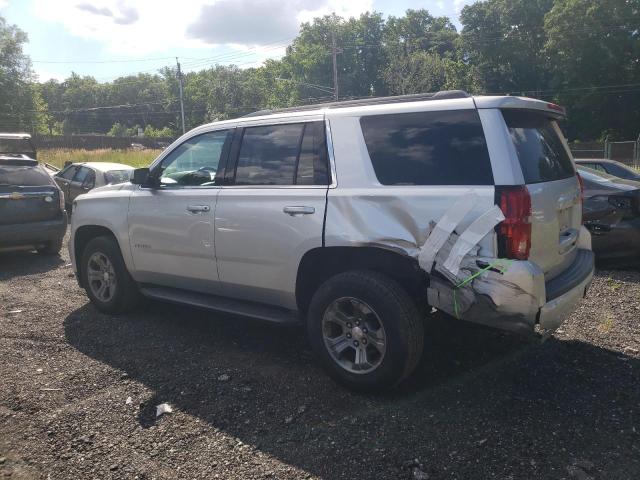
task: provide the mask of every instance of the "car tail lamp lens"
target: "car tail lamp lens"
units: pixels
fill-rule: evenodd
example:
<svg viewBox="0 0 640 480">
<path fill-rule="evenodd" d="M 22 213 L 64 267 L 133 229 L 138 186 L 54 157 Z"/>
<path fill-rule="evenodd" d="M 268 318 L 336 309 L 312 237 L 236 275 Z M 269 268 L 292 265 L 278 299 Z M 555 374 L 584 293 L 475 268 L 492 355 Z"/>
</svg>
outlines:
<svg viewBox="0 0 640 480">
<path fill-rule="evenodd" d="M 584 199 L 584 182 L 580 174 L 578 172 L 576 175 L 579 183 L 580 189 L 580 195 L 581 203 L 583 203 Z"/>
<path fill-rule="evenodd" d="M 552 103 L 547 103 L 547 107 L 548 109 L 557 111 L 562 113 L 563 114 L 567 113 L 566 112 L 565 108 L 559 105 Z"/>
<path fill-rule="evenodd" d="M 498 225 L 499 242 L 500 242 L 501 255 L 507 258 L 522 260 L 528 259 L 531 246 L 531 198 L 526 186 L 512 186 L 508 187 L 497 187 L 499 205 L 506 219 Z"/>
<path fill-rule="evenodd" d="M 59 195 L 59 207 L 61 211 L 64 211 L 65 209 L 65 204 L 64 193 L 60 190 L 58 191 Z"/>
</svg>

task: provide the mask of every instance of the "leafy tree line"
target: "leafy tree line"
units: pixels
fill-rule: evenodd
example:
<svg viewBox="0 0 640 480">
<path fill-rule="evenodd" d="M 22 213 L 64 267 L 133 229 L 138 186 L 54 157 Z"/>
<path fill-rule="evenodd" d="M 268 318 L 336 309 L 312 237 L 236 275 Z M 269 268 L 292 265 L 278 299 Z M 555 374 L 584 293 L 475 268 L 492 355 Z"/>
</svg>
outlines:
<svg viewBox="0 0 640 480">
<path fill-rule="evenodd" d="M 474 94 L 520 94 L 557 102 L 567 107 L 570 116 L 563 128 L 570 139 L 635 138 L 640 132 L 640 0 L 484 0 L 463 8 L 460 19 L 462 26 L 460 33 L 448 18 L 433 16 L 426 10 L 407 10 L 403 17 L 385 17 L 375 12 L 348 19 L 329 15 L 304 24 L 281 60 L 268 60 L 256 69 L 217 65 L 184 75 L 185 122 L 188 128 L 217 119 L 233 118 L 256 110 L 328 101 L 332 100 L 332 35 L 337 45 L 338 80 L 340 99 L 427 92 L 445 89 L 462 89 Z M 28 57 L 21 52 L 26 35 L 0 18 L 0 129 L 19 128 L 54 134 L 95 132 L 123 135 L 142 130 L 151 137 L 181 132 L 178 81 L 175 69 L 167 67 L 154 74 L 143 73 L 121 77 L 111 82 L 100 83 L 93 77 L 73 74 L 64 81 L 35 82 Z"/>
</svg>

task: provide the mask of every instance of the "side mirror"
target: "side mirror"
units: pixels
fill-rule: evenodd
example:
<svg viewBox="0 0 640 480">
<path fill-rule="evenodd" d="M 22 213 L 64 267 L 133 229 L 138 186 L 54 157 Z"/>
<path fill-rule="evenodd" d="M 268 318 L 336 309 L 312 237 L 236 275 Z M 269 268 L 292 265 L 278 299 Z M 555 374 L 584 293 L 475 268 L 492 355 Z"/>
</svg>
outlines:
<svg viewBox="0 0 640 480">
<path fill-rule="evenodd" d="M 148 185 L 149 181 L 149 168 L 138 168 L 133 171 L 133 174 L 131 180 L 131 184 L 142 185 Z"/>
</svg>

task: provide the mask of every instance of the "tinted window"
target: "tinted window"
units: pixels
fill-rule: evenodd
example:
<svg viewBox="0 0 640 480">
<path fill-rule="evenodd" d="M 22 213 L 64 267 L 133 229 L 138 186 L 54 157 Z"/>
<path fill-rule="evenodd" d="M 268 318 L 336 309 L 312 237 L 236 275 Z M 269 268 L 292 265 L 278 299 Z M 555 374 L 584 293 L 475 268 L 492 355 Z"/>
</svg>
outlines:
<svg viewBox="0 0 640 480">
<path fill-rule="evenodd" d="M 301 185 L 327 185 L 329 182 L 327 149 L 324 122 L 313 122 L 305 125 L 297 169 L 296 178 L 296 184 Z"/>
<path fill-rule="evenodd" d="M 84 181 L 82 186 L 84 187 L 93 188 L 95 185 L 95 173 L 94 171 L 89 169 L 89 171 L 85 177 Z"/>
<path fill-rule="evenodd" d="M 503 114 L 516 150 L 526 183 L 531 184 L 568 178 L 575 175 L 574 167 L 567 151 L 564 146 L 558 133 L 557 126 L 554 121 L 538 113 L 526 111 L 510 110 L 503 110 Z"/>
<path fill-rule="evenodd" d="M 361 124 L 367 148 L 378 180 L 384 185 L 488 185 L 493 184 L 493 177 L 484 135 L 478 114 L 474 109 L 453 111 L 424 112 L 368 116 L 361 118 Z"/>
<path fill-rule="evenodd" d="M 0 138 L 0 153 L 27 153 L 34 152 L 34 149 L 30 141 L 31 140 L 20 138 Z"/>
<path fill-rule="evenodd" d="M 90 169 L 86 167 L 79 167 L 76 174 L 73 178 L 73 182 L 83 183 L 89 174 L 90 173 Z"/>
<path fill-rule="evenodd" d="M 245 128 L 243 136 L 237 166 L 235 183 L 239 185 L 290 185 L 294 184 L 295 169 L 303 131 L 304 124 L 283 124 Z"/>
<path fill-rule="evenodd" d="M 19 166 L 1 165 L 0 163 L 0 185 L 23 186 L 36 186 L 51 185 L 51 176 L 40 166 Z"/>
<path fill-rule="evenodd" d="M 606 163 L 606 171 L 610 174 L 617 176 L 621 178 L 632 179 L 636 178 L 639 175 L 627 167 L 613 163 Z"/>
<path fill-rule="evenodd" d="M 200 186 L 213 185 L 223 151 L 229 136 L 229 130 L 222 130 L 203 134 L 189 139 L 176 148 L 163 160 L 159 171 L 153 173 L 161 176 L 162 185 L 185 186 Z"/>
<path fill-rule="evenodd" d="M 58 174 L 58 176 L 64 178 L 68 180 L 71 180 L 75 174 L 77 169 L 77 167 L 73 165 L 70 165 L 67 167 Z"/>
</svg>

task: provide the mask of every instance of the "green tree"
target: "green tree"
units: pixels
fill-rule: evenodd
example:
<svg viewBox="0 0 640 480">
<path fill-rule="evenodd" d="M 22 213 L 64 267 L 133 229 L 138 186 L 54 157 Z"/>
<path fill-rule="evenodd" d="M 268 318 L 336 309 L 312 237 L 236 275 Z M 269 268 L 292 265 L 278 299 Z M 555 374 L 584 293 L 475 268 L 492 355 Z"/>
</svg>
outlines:
<svg viewBox="0 0 640 480">
<path fill-rule="evenodd" d="M 112 136 L 119 137 L 123 137 L 128 136 L 128 131 L 127 127 L 118 122 L 117 122 L 112 125 L 112 126 L 107 135 Z"/>
<path fill-rule="evenodd" d="M 546 39 L 544 25 L 545 14 L 551 9 L 554 0 L 486 0 L 463 7 L 460 18 L 463 28 L 461 33 L 463 54 L 466 61 L 472 66 L 478 87 L 485 93 L 515 93 L 524 92 L 534 96 L 548 86 L 548 60 L 543 51 Z"/>
<path fill-rule="evenodd" d="M 550 92 L 557 101 L 569 107 L 569 120 L 567 128 L 571 138 L 595 139 L 607 131 L 625 140 L 635 139 L 640 131 L 640 35 L 640 0 L 557 0 L 545 20 L 547 39 L 545 50 L 548 57 L 552 76 Z"/>
<path fill-rule="evenodd" d="M 44 107 L 40 102 L 34 82 L 35 78 L 32 71 L 30 59 L 23 51 L 23 46 L 28 41 L 27 34 L 14 25 L 9 25 L 0 15 L 0 130 L 36 130 L 38 121 L 38 111 Z"/>
</svg>

